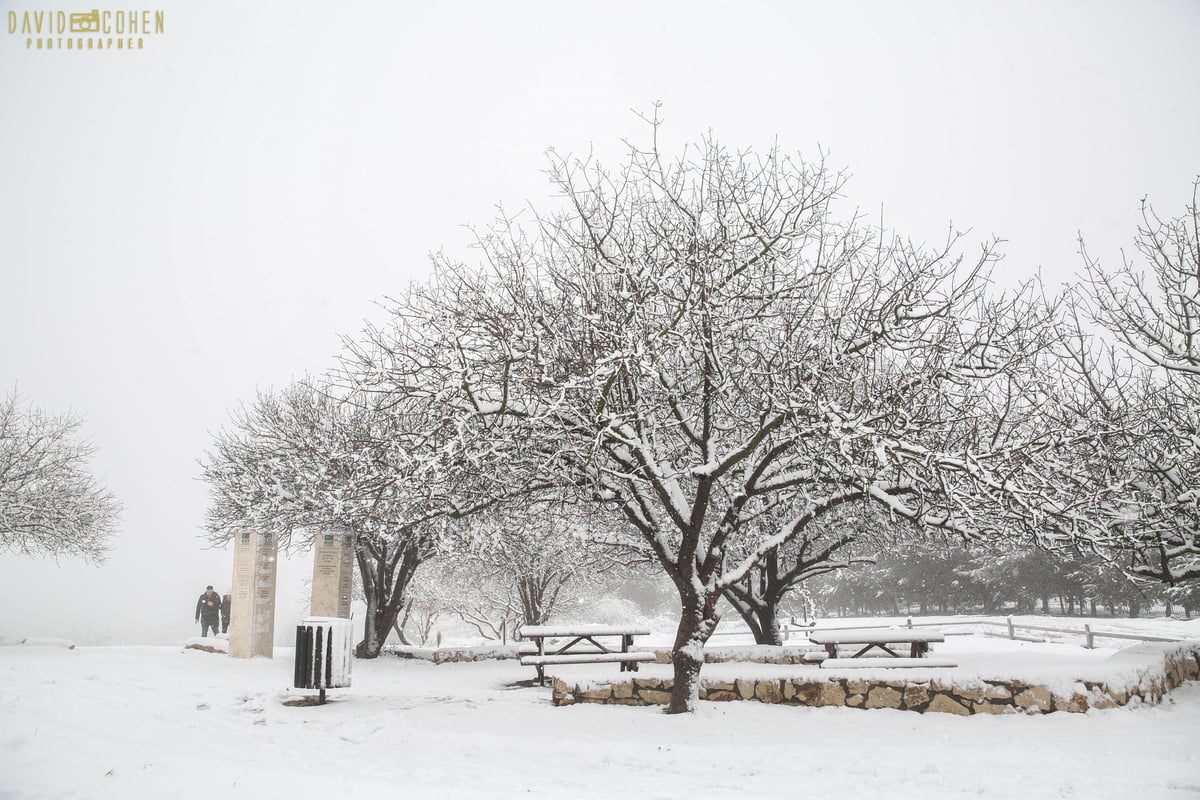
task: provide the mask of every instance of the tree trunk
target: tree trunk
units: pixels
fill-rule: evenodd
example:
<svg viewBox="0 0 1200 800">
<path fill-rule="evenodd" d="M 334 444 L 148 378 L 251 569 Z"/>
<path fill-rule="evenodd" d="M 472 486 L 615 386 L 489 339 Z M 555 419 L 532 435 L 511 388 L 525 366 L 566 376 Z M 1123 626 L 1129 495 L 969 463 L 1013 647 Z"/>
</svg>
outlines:
<svg viewBox="0 0 1200 800">
<path fill-rule="evenodd" d="M 368 608 L 364 620 L 364 635 L 362 640 L 356 645 L 354 653 L 356 658 L 367 659 L 379 657 L 383 643 L 386 638 L 388 629 L 379 627 L 379 608 L 373 608 L 373 603 L 368 600 Z"/>
<path fill-rule="evenodd" d="M 378 632 L 373 625 L 377 615 L 378 594 L 374 586 L 376 577 L 370 569 L 369 563 L 360 553 L 358 558 L 362 585 L 367 607 L 365 616 L 364 637 L 362 641 L 356 645 L 355 654 L 356 658 L 372 658 L 377 657 L 381 648 Z"/>
<path fill-rule="evenodd" d="M 407 646 L 412 646 L 413 643 L 409 640 L 407 635 L 404 629 L 409 615 L 406 610 L 403 618 L 398 618 L 393 624 L 393 628 L 401 644 Z M 409 602 L 406 607 L 412 605 Z"/>
<path fill-rule="evenodd" d="M 778 599 L 765 599 L 763 604 L 756 612 L 758 623 L 758 629 L 755 636 L 757 644 L 779 646 L 783 644 L 781 629 L 778 617 Z"/>
<path fill-rule="evenodd" d="M 392 629 L 397 616 L 395 610 L 389 614 L 387 606 L 380 607 L 377 602 L 373 604 L 369 602 L 364 629 L 364 638 L 355 649 L 355 656 L 359 658 L 374 658 L 378 657 L 389 633 Z"/>
<path fill-rule="evenodd" d="M 782 636 L 778 619 L 778 611 L 781 598 L 770 594 L 764 595 L 754 595 L 743 587 L 735 586 L 727 590 L 724 596 L 750 630 L 758 645 L 782 645 Z"/>
<path fill-rule="evenodd" d="M 542 585 L 536 576 L 526 575 L 521 575 L 516 580 L 518 592 L 522 608 L 523 624 L 533 626 L 544 624 L 547 615 L 544 610 Z"/>
<path fill-rule="evenodd" d="M 417 568 L 425 559 L 419 542 L 409 542 L 391 549 L 386 545 L 363 545 L 355 549 L 367 610 L 364 620 L 364 639 L 355 647 L 355 657 L 366 659 L 378 657 L 389 633 L 394 627 L 405 604 L 407 588 Z"/>
<path fill-rule="evenodd" d="M 715 612 L 716 597 L 709 603 L 705 598 L 684 596 L 683 607 L 672 656 L 673 672 L 673 684 L 671 697 L 666 713 L 674 714 L 694 711 L 699 698 L 700 675 L 704 660 L 704 647 L 720 619 Z"/>
</svg>

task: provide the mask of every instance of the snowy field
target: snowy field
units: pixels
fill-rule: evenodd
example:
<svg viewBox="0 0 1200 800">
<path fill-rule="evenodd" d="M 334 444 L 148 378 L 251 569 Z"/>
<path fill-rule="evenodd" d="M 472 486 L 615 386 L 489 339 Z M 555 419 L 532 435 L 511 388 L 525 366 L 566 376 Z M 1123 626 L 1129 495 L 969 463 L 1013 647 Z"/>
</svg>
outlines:
<svg viewBox="0 0 1200 800">
<path fill-rule="evenodd" d="M 75 647 L 29 644 L 0 646 L 0 798 L 341 798 L 353 795 L 419 798 L 595 797 L 680 798 L 777 797 L 865 798 L 1139 798 L 1200 798 L 1200 683 L 1181 686 L 1161 706 L 1038 716 L 969 717 L 892 711 L 771 706 L 754 703 L 703 703 L 695 715 L 668 716 L 649 708 L 550 705 L 548 688 L 526 686 L 533 671 L 512 661 L 437 665 L 388 657 L 354 663 L 353 688 L 331 692 L 329 705 L 293 707 L 282 702 L 313 693 L 291 690 L 292 650 L 278 647 L 274 659 L 239 660 L 181 647 Z M 968 671 L 998 667 L 1063 675 L 1074 669 L 1097 669 L 1116 649 L 1087 651 L 1075 643 L 1032 644 L 971 635 L 950 637 L 943 647 Z M 734 667 L 710 665 L 705 674 Z"/>
</svg>

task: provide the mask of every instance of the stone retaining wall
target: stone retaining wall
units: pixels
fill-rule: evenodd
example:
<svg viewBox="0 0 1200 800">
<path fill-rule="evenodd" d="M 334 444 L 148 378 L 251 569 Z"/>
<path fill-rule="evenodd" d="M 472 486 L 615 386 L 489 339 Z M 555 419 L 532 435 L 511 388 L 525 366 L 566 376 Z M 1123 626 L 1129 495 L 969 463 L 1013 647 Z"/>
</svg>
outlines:
<svg viewBox="0 0 1200 800">
<path fill-rule="evenodd" d="M 732 662 L 795 665 L 815 662 L 812 656 L 823 656 L 826 650 L 819 646 L 794 646 L 745 645 L 741 646 L 705 648 L 705 663 L 721 663 Z M 657 663 L 671 664 L 672 652 L 670 648 L 649 648 L 655 653 Z"/>
<path fill-rule="evenodd" d="M 1058 711 L 1083 712 L 1091 708 L 1109 708 L 1134 704 L 1157 704 L 1166 693 L 1186 680 L 1200 679 L 1200 642 L 1183 645 L 1151 646 L 1161 650 L 1161 666 L 1139 671 L 1137 676 L 1118 686 L 1101 681 L 1077 680 L 1069 692 L 1016 680 L 970 679 L 957 682 L 950 678 L 913 681 L 868 679 L 833 675 L 819 679 L 813 676 L 731 681 L 701 679 L 700 700 L 717 701 L 755 700 L 760 702 L 810 706 L 841 706 L 867 709 L 878 708 L 959 714 L 1038 714 Z M 573 685 L 556 677 L 553 683 L 553 703 L 560 706 L 581 703 L 632 705 L 666 705 L 670 699 L 671 678 L 636 677 L 622 681 Z M 1144 645 L 1131 650 L 1146 650 Z"/>
</svg>

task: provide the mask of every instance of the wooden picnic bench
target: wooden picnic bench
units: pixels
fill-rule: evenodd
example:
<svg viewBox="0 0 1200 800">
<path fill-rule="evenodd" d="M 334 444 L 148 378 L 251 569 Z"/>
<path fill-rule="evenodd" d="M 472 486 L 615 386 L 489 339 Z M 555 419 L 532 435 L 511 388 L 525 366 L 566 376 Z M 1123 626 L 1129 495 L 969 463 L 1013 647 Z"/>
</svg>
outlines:
<svg viewBox="0 0 1200 800">
<path fill-rule="evenodd" d="M 809 634 L 809 641 L 824 646 L 828 656 L 821 664 L 822 668 L 913 667 L 953 667 L 957 664 L 941 659 L 928 659 L 929 643 L 944 642 L 944 636 L 941 632 L 906 629 L 847 629 L 815 631 Z M 858 647 L 857 651 L 845 657 L 838 656 L 841 645 Z M 907 658 L 897 651 L 898 645 L 909 644 Z M 874 649 L 887 654 L 867 656 Z"/>
<path fill-rule="evenodd" d="M 637 671 L 639 663 L 657 660 L 655 653 L 648 651 L 636 651 L 632 649 L 635 636 L 648 635 L 651 631 L 645 627 L 612 625 L 567 625 L 563 626 L 523 626 L 519 631 L 520 638 L 531 642 L 537 650 L 522 655 L 520 661 L 523 666 L 535 666 L 540 686 L 545 684 L 544 667 L 550 665 L 601 663 L 620 663 L 620 672 Z"/>
</svg>

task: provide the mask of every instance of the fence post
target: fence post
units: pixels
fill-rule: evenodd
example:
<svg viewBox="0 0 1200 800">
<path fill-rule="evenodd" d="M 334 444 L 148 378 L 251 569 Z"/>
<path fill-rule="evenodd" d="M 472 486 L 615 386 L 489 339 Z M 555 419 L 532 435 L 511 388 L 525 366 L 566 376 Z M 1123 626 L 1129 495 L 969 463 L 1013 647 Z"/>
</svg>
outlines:
<svg viewBox="0 0 1200 800">
<path fill-rule="evenodd" d="M 1008 615 L 1006 618 L 1009 636 L 1010 639 L 1015 639 L 1015 631 L 1014 626 L 1011 615 Z"/>
<path fill-rule="evenodd" d="M 1085 647 L 1088 649 L 1094 649 L 1094 635 L 1090 627 L 1090 624 L 1085 623 L 1083 627 L 1084 627 L 1086 642 Z"/>
</svg>

